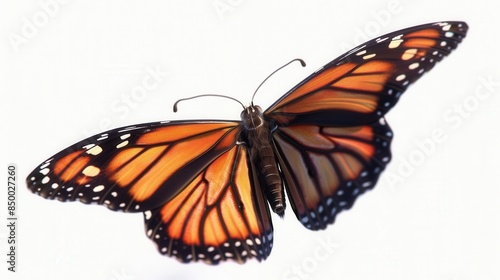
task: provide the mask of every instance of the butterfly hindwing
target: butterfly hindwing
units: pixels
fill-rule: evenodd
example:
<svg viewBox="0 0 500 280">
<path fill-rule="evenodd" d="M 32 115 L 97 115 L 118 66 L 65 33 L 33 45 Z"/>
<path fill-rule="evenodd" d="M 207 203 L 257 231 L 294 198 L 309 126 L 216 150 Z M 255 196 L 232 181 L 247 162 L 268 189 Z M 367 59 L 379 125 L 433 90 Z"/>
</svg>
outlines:
<svg viewBox="0 0 500 280">
<path fill-rule="evenodd" d="M 385 35 L 359 46 L 329 63 L 300 83 L 265 111 L 267 117 L 282 125 L 297 123 L 320 123 L 342 125 L 357 125 L 376 121 L 394 106 L 403 92 L 424 73 L 430 70 L 435 64 L 452 51 L 465 36 L 468 26 L 463 22 L 441 22 L 408 28 Z"/>
<path fill-rule="evenodd" d="M 333 223 L 337 214 L 342 210 L 350 208 L 358 196 L 367 190 L 374 187 L 380 174 L 390 160 L 390 144 L 393 134 L 383 118 L 382 119 L 370 124 L 353 127 L 341 127 L 322 125 L 295 125 L 277 129 L 273 136 L 281 169 L 283 174 L 286 188 L 293 209 L 300 222 L 307 228 L 314 230 L 323 229 L 329 224 Z"/>
<path fill-rule="evenodd" d="M 258 183 L 251 178 L 252 171 L 245 147 L 239 144 L 221 155 L 201 172 L 180 194 L 160 207 L 145 213 L 145 219 L 147 235 L 157 244 L 159 251 L 163 254 L 176 257 L 183 262 L 202 260 L 208 263 L 215 264 L 223 260 L 232 259 L 238 262 L 244 262 L 249 258 L 255 258 L 260 261 L 266 259 L 272 249 L 272 226 L 268 207 Z"/>
</svg>

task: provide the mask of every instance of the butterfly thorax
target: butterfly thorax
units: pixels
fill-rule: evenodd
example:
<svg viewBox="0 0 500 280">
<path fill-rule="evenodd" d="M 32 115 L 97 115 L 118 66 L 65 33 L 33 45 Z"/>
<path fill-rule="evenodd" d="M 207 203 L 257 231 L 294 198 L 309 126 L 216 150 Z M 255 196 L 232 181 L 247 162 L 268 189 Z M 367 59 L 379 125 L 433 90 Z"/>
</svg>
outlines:
<svg viewBox="0 0 500 280">
<path fill-rule="evenodd" d="M 280 176 L 274 152 L 273 152 L 270 132 L 269 123 L 265 121 L 262 110 L 259 106 L 251 105 L 244 110 L 241 114 L 242 123 L 244 128 L 243 137 L 249 150 L 252 167 L 256 169 L 254 173 L 259 174 L 259 183 L 264 189 L 268 200 L 274 212 L 283 217 L 285 207 L 284 192 L 282 180 Z"/>
</svg>

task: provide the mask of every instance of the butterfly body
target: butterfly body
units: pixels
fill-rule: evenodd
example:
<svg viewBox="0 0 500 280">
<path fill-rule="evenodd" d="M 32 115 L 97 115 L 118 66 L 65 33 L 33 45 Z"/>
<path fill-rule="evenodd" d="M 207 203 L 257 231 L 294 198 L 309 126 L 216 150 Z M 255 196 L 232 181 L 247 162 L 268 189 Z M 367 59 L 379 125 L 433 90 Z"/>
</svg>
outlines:
<svg viewBox="0 0 500 280">
<path fill-rule="evenodd" d="M 274 212 L 282 217 L 285 209 L 285 191 L 295 216 L 305 228 L 312 230 L 324 229 L 335 221 L 337 214 L 351 207 L 360 195 L 374 187 L 380 175 L 391 159 L 390 147 L 393 134 L 384 116 L 398 101 L 403 92 L 414 82 L 457 47 L 467 33 L 467 23 L 451 21 L 426 24 L 393 32 L 364 43 L 322 67 L 280 98 L 265 111 L 252 104 L 243 110 L 240 121 L 201 120 L 157 122 L 119 128 L 90 137 L 71 146 L 41 163 L 26 179 L 27 186 L 33 192 L 45 198 L 105 205 L 113 211 L 143 212 L 147 237 L 155 242 L 161 254 L 175 257 L 183 262 L 202 261 L 213 264 L 226 260 L 244 262 L 250 258 L 264 261 L 269 255 L 273 245 L 273 230 L 268 202 Z"/>
<path fill-rule="evenodd" d="M 257 173 L 260 184 L 264 191 L 273 211 L 283 217 L 285 209 L 285 197 L 283 185 L 276 158 L 273 149 L 271 134 L 272 129 L 269 124 L 265 119 L 261 108 L 252 104 L 244 110 L 241 114 L 243 126 L 243 137 L 249 151 L 251 162 L 259 172 Z"/>
</svg>

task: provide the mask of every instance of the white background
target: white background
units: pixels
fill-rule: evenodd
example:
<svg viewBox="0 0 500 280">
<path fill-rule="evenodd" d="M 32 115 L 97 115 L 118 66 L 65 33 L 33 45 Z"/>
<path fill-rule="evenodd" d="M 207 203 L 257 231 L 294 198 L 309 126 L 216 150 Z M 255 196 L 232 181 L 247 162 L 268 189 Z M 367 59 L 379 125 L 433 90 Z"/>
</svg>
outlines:
<svg viewBox="0 0 500 280">
<path fill-rule="evenodd" d="M 7 163 L 18 165 L 18 273 L 7 272 L 6 188 L 0 188 L 0 254 L 0 275 L 7 275 L 7 279 L 104 279 L 108 280 L 161 279 L 412 279 L 439 280 L 500 279 L 500 204 L 499 163 L 500 149 L 499 114 L 500 70 L 497 1 L 417 1 L 395 0 L 359 1 L 256 1 L 232 0 L 190 1 L 39 1 L 3 1 L 0 5 L 0 70 L 0 130 L 1 184 L 6 185 Z M 39 163 L 68 146 L 93 134 L 120 126 L 170 119 L 239 119 L 240 106 L 228 100 L 209 98 L 182 103 L 178 114 L 172 113 L 172 104 L 179 98 L 205 93 L 226 94 L 248 103 L 255 88 L 273 70 L 293 58 L 300 57 L 308 63 L 308 67 L 290 66 L 269 80 L 257 95 L 255 102 L 265 108 L 303 78 L 350 48 L 364 41 L 398 29 L 440 20 L 465 20 L 471 26 L 467 37 L 458 49 L 411 87 L 387 117 L 394 132 L 393 160 L 374 190 L 362 196 L 351 210 L 340 215 L 334 225 L 322 232 L 311 232 L 302 227 L 289 209 L 284 220 L 274 218 L 275 237 L 273 252 L 263 264 L 252 261 L 244 265 L 228 263 L 217 266 L 198 264 L 184 265 L 171 258 L 162 257 L 144 233 L 142 215 L 115 213 L 102 207 L 45 200 L 26 190 L 24 179 Z M 156 86 L 140 96 L 132 94 L 152 69 L 163 73 Z M 431 138 L 437 129 L 444 135 L 437 142 Z"/>
</svg>

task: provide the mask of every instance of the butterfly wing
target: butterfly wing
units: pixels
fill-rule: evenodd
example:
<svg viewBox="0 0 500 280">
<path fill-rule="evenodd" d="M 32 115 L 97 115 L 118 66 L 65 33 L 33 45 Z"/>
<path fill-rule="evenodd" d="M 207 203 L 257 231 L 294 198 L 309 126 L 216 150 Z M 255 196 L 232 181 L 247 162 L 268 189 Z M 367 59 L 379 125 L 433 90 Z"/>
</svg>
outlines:
<svg viewBox="0 0 500 280">
<path fill-rule="evenodd" d="M 390 144 L 393 134 L 383 118 L 370 124 L 348 127 L 341 127 L 330 125 L 309 125 L 301 124 L 282 127 L 275 131 L 273 138 L 279 162 L 284 178 L 287 192 L 293 209 L 300 222 L 307 228 L 315 230 L 324 228 L 334 222 L 337 213 L 352 206 L 356 198 L 365 191 L 374 187 L 380 174 L 390 160 Z"/>
<path fill-rule="evenodd" d="M 340 125 L 352 125 L 369 123 L 377 120 L 396 104 L 400 96 L 410 84 L 414 82 L 452 51 L 465 36 L 468 28 L 465 22 L 440 22 L 412 27 L 381 36 L 357 47 L 329 63 L 311 75 L 291 90 L 266 110 L 265 115 L 282 125 L 297 123 L 321 123 Z"/>
<path fill-rule="evenodd" d="M 157 209 L 145 212 L 145 218 L 147 234 L 157 245 L 160 253 L 176 257 L 183 262 L 201 260 L 211 264 L 216 264 L 223 260 L 232 259 L 241 263 L 253 257 L 260 261 L 266 259 L 272 249 L 272 228 L 268 206 L 258 184 L 258 180 L 254 179 L 250 164 L 245 146 L 237 145 L 220 156 L 200 173 L 180 194 Z"/>
<path fill-rule="evenodd" d="M 27 184 L 29 189 L 45 198 L 66 201 L 78 200 L 85 203 L 105 204 L 109 209 L 130 212 L 140 212 L 159 207 L 182 190 L 205 166 L 215 158 L 233 147 L 239 134 L 239 126 L 237 122 L 214 122 L 210 123 L 192 122 L 172 122 L 168 123 L 152 123 L 120 128 L 88 138 L 62 151 L 44 162 L 27 177 Z"/>
<path fill-rule="evenodd" d="M 213 263 L 228 259 L 242 262 L 252 257 L 262 260 L 269 255 L 272 244 L 272 227 L 267 206 L 257 182 L 253 182 L 254 172 L 247 156 L 246 147 L 238 143 L 241 127 L 238 122 L 203 121 L 150 123 L 137 126 L 120 128 L 88 138 L 62 151 L 44 162 L 27 177 L 28 189 L 46 198 L 106 205 L 109 209 L 130 212 L 145 212 L 147 235 L 157 243 L 161 253 L 175 256 L 182 261 L 202 260 Z"/>
<path fill-rule="evenodd" d="M 361 45 L 329 63 L 296 86 L 265 111 L 265 116 L 273 126 L 273 139 L 288 194 L 296 216 L 308 229 L 322 229 L 334 221 L 337 213 L 352 206 L 356 198 L 367 189 L 373 188 L 380 174 L 390 159 L 390 152 L 389 148 L 392 134 L 383 117 L 388 110 L 394 106 L 407 87 L 452 51 L 465 36 L 468 26 L 463 22 L 440 22 L 413 27 L 385 35 Z"/>
</svg>

